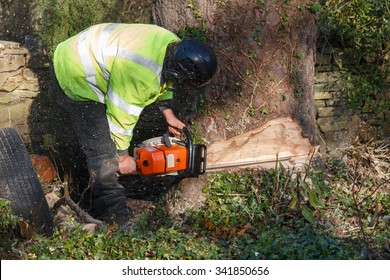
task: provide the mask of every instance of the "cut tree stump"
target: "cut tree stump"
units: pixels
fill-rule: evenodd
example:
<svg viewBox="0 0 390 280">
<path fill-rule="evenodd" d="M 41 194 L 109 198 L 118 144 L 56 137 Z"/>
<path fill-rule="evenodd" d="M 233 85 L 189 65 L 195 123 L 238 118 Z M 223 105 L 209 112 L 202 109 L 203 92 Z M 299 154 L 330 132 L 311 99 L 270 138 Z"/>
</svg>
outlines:
<svg viewBox="0 0 390 280">
<path fill-rule="evenodd" d="M 210 145 L 207 149 L 207 171 L 216 171 L 228 169 L 255 167 L 270 169 L 275 167 L 277 161 L 286 168 L 293 169 L 301 169 L 316 152 L 317 149 L 310 143 L 309 139 L 303 137 L 300 126 L 289 117 L 282 117 L 270 121 L 258 128 L 224 141 L 216 142 Z"/>
<path fill-rule="evenodd" d="M 282 165 L 287 169 L 294 169 L 298 171 L 306 167 L 306 165 L 315 154 L 317 150 L 308 139 L 303 137 L 301 131 L 300 126 L 291 119 L 286 117 L 271 120 L 259 128 L 234 137 L 228 140 L 216 142 L 207 147 L 207 158 L 206 169 L 211 172 L 229 169 L 235 171 L 238 169 L 250 167 L 257 168 L 275 168 L 277 162 Z M 201 190 L 208 185 L 205 175 L 198 178 L 188 178 L 180 182 L 179 186 L 169 192 L 165 199 L 166 205 L 166 210 L 170 217 L 176 220 L 185 220 L 187 210 L 194 210 L 199 209 L 205 205 L 206 198 Z"/>
</svg>

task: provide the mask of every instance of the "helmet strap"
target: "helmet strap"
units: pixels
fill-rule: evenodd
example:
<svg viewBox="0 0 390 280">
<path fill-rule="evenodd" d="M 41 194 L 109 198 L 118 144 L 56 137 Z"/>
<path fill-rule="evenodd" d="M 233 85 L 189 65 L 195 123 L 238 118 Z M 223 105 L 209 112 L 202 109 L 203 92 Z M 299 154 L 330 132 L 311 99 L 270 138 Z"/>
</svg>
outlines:
<svg viewBox="0 0 390 280">
<path fill-rule="evenodd" d="M 169 81 L 174 82 L 178 82 L 181 80 L 179 71 L 175 70 L 172 66 L 172 57 L 174 50 L 177 46 L 177 42 L 172 42 L 174 43 L 170 43 L 167 47 L 163 65 L 162 73 L 163 79 L 165 82 Z"/>
<path fill-rule="evenodd" d="M 165 81 L 180 82 L 181 82 L 182 78 L 180 72 L 172 68 L 167 68 L 165 69 L 163 74 L 164 78 Z"/>
</svg>

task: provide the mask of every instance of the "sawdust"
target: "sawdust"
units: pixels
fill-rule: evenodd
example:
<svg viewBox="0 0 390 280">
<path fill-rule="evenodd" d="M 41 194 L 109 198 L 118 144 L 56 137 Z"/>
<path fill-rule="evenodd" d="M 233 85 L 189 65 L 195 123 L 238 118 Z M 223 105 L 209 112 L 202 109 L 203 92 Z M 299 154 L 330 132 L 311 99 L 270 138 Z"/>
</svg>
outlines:
<svg viewBox="0 0 390 280">
<path fill-rule="evenodd" d="M 127 203 L 127 207 L 131 209 L 132 215 L 131 220 L 136 221 L 143 215 L 147 214 L 152 213 L 156 210 L 155 202 L 148 200 L 142 199 L 128 198 Z"/>
</svg>

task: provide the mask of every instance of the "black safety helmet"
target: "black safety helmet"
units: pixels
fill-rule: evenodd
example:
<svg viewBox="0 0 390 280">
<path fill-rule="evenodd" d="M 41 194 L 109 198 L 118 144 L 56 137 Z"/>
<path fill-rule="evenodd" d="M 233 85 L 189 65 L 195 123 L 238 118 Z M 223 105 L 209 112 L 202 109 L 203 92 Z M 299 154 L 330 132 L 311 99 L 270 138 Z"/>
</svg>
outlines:
<svg viewBox="0 0 390 280">
<path fill-rule="evenodd" d="M 200 87 L 208 83 L 212 78 L 217 68 L 217 60 L 213 49 L 209 46 L 195 39 L 185 38 L 179 42 L 169 58 L 168 66 L 165 70 L 165 76 L 173 78 L 174 82 L 185 83 Z"/>
</svg>

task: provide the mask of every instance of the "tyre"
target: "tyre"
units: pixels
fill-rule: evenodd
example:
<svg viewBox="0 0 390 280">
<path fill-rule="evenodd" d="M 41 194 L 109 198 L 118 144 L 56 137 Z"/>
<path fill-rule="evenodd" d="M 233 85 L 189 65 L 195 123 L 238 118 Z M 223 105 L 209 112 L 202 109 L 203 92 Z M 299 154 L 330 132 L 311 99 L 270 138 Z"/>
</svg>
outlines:
<svg viewBox="0 0 390 280">
<path fill-rule="evenodd" d="M 30 222 L 36 232 L 48 236 L 52 235 L 53 229 L 53 215 L 47 204 L 41 185 L 33 167 L 26 148 L 20 136 L 16 130 L 12 128 L 4 128 L 0 130 L 0 197 L 10 201 L 12 211 L 17 215 L 22 217 Z"/>
</svg>

